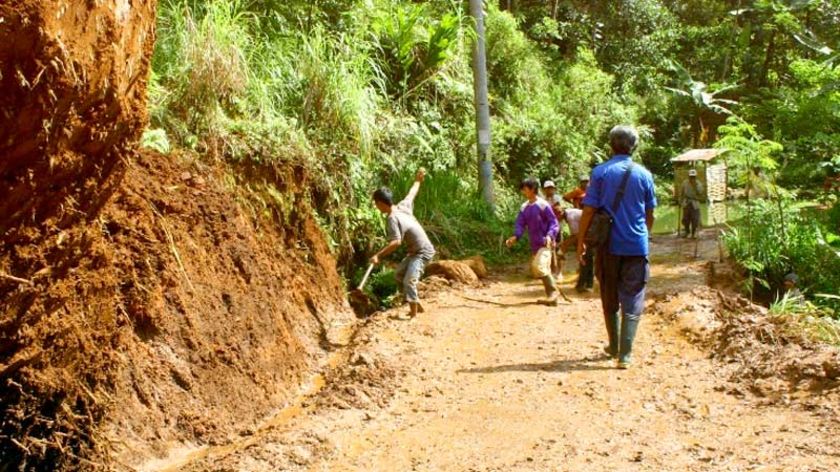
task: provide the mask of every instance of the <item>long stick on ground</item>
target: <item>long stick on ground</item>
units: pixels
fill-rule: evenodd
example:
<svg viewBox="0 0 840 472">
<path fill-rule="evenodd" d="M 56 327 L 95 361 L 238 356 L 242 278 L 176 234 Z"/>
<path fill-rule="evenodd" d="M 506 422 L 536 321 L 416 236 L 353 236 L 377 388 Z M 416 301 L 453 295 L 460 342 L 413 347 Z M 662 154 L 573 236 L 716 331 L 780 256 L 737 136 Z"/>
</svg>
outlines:
<svg viewBox="0 0 840 472">
<path fill-rule="evenodd" d="M 556 252 L 554 248 L 551 248 L 552 254 L 552 268 L 556 266 L 561 270 L 560 274 L 562 278 L 562 267 L 559 260 Z M 560 285 L 560 282 L 555 280 L 555 287 L 564 300 L 571 303 L 572 301 L 565 293 Z"/>
<path fill-rule="evenodd" d="M 503 303 L 484 299 L 476 298 L 461 294 L 456 294 L 460 297 L 466 300 L 476 302 L 494 305 L 496 306 L 507 307 L 526 306 L 536 304 L 535 302 L 530 302 L 508 303 Z"/>
<path fill-rule="evenodd" d="M 522 306 L 539 305 L 539 302 L 528 302 L 506 303 L 498 302 L 491 300 L 484 299 L 472 297 L 458 293 L 460 294 L 456 295 L 466 300 L 475 302 L 488 304 L 503 307 L 515 307 Z M 570 303 L 572 303 L 571 300 L 564 296 L 565 300 Z"/>
<path fill-rule="evenodd" d="M 1 278 L 32 286 L 35 285 L 33 284 L 35 283 L 30 280 L 18 277 L 2 272 L 0 272 L 0 278 Z"/>
</svg>

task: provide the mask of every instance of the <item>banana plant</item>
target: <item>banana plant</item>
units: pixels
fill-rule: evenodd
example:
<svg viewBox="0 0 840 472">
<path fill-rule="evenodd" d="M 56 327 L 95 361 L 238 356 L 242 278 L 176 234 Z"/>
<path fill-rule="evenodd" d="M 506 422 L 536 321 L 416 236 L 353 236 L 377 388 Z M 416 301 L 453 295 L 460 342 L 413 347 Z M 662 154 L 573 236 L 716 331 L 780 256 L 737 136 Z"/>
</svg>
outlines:
<svg viewBox="0 0 840 472">
<path fill-rule="evenodd" d="M 676 74 L 679 87 L 663 87 L 668 91 L 681 98 L 689 104 L 693 131 L 693 147 L 704 147 L 710 141 L 710 131 L 708 121 L 709 115 L 718 115 L 731 116 L 735 113 L 729 108 L 738 105 L 737 101 L 718 97 L 722 94 L 738 88 L 738 85 L 723 85 L 712 92 L 706 83 L 695 80 L 685 68 L 676 62 L 671 62 L 670 67 Z"/>
</svg>

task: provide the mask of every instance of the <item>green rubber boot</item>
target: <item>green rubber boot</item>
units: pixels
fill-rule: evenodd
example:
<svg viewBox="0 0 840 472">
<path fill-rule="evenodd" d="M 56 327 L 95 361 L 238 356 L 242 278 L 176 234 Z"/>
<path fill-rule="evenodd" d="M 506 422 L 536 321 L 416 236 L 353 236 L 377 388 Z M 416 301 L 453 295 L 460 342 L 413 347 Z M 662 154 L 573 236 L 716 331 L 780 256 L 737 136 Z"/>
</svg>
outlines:
<svg viewBox="0 0 840 472">
<path fill-rule="evenodd" d="M 540 304 L 550 306 L 558 306 L 558 291 L 553 276 L 549 275 L 542 278 L 542 282 L 546 293 L 546 298 L 539 301 Z"/>
<path fill-rule="evenodd" d="M 604 315 L 608 336 L 609 345 L 604 348 L 605 352 L 609 357 L 614 359 L 618 357 L 618 352 L 620 328 L 620 320 L 617 312 L 610 315 Z"/>
<path fill-rule="evenodd" d="M 621 322 L 621 327 L 620 344 L 618 362 L 618 368 L 623 369 L 628 369 L 631 363 L 632 348 L 639 324 L 640 320 L 640 315 L 623 315 Z"/>
</svg>

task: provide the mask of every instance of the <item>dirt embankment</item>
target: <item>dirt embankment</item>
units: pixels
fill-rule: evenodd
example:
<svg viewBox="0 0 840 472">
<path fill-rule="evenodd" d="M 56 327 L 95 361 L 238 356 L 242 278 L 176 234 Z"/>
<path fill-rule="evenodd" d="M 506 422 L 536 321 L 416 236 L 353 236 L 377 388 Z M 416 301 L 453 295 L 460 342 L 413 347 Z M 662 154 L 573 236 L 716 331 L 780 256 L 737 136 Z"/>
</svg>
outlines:
<svg viewBox="0 0 840 472">
<path fill-rule="evenodd" d="M 226 168 L 174 163 L 173 158 L 145 153 L 128 165 L 121 186 L 94 221 L 67 228 L 39 244 L 17 245 L 0 260 L 3 264 L 44 266 L 46 270 L 29 285 L 3 282 L 4 345 L 9 347 L 2 357 L 4 432 L 22 444 L 3 442 L 3 462 L 27 460 L 37 465 L 66 460 L 68 467 L 78 466 L 67 452 L 105 462 L 117 456 L 125 463 L 139 463 L 181 444 L 224 442 L 230 434 L 249 428 L 293 396 L 333 345 L 341 342 L 342 329 L 353 323 L 335 267 L 321 233 L 304 206 L 270 220 L 249 213 L 246 197 L 225 188 Z M 287 175 L 286 181 L 301 181 L 301 176 Z"/>
<path fill-rule="evenodd" d="M 25 470 L 89 469 L 98 465 L 137 465 L 176 446 L 192 443 L 216 443 L 241 430 L 248 429 L 293 396 L 352 320 L 332 258 L 307 202 L 305 172 L 290 166 L 245 169 L 133 151 L 145 120 L 145 83 L 154 35 L 155 2 L 25 1 L 0 6 L 0 69 L 3 92 L 0 103 L 4 124 L 0 129 L 0 183 L 4 197 L 0 205 L 0 415 L 0 467 Z M 271 204 L 231 182 L 244 178 L 256 188 L 274 187 L 287 204 Z"/>
<path fill-rule="evenodd" d="M 653 313 L 669 321 L 690 340 L 708 350 L 711 357 L 719 361 L 721 373 L 730 380 L 726 390 L 740 397 L 748 392 L 757 396 L 766 404 L 784 404 L 797 403 L 813 409 L 836 404 L 840 396 L 840 349 L 810 340 L 786 317 L 772 317 L 766 309 L 733 292 L 698 288 L 691 291 L 672 294 L 662 297 L 653 306 Z"/>
<path fill-rule="evenodd" d="M 122 168 L 121 159 L 130 153 L 146 122 L 146 84 L 153 45 L 156 1 L 111 0 L 100 2 L 45 0 L 14 0 L 0 4 L 0 118 L 0 194 L 0 234 L 5 245 L 38 237 L 28 230 L 32 223 L 63 227 L 77 219 L 95 214 L 117 185 Z"/>
</svg>

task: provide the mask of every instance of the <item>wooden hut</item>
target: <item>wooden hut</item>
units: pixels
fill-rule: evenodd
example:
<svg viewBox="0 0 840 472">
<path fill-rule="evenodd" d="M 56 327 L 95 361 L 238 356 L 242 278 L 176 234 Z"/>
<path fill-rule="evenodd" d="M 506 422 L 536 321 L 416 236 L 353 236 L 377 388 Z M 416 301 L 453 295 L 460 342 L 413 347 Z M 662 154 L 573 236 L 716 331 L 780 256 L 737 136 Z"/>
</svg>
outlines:
<svg viewBox="0 0 840 472">
<path fill-rule="evenodd" d="M 727 195 L 727 186 L 728 170 L 725 160 L 719 158 L 727 151 L 724 149 L 692 149 L 670 160 L 674 165 L 675 176 L 674 187 L 675 198 L 677 198 L 682 185 L 688 178 L 688 171 L 693 168 L 697 170 L 697 177 L 706 190 L 706 199 L 711 202 L 720 202 L 725 200 Z"/>
</svg>

